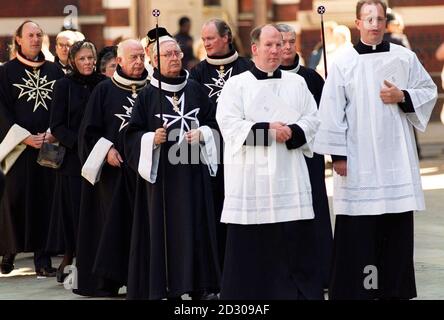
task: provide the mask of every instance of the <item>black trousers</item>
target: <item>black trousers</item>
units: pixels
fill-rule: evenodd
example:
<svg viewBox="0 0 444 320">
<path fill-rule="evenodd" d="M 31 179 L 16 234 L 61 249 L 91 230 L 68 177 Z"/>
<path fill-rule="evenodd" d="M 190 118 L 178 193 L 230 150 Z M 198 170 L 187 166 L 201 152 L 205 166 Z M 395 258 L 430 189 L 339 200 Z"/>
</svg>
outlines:
<svg viewBox="0 0 444 320">
<path fill-rule="evenodd" d="M 413 211 L 401 213 L 394 213 L 371 216 L 356 216 L 336 215 L 333 256 L 332 271 L 329 292 L 329 300 L 408 299 L 416 297 L 416 290 L 413 255 L 414 251 Z"/>
<path fill-rule="evenodd" d="M 42 268 L 47 268 L 52 266 L 51 259 L 50 255 L 48 253 L 41 251 L 36 251 L 38 252 L 34 252 L 34 260 L 35 270 L 39 270 Z"/>
</svg>

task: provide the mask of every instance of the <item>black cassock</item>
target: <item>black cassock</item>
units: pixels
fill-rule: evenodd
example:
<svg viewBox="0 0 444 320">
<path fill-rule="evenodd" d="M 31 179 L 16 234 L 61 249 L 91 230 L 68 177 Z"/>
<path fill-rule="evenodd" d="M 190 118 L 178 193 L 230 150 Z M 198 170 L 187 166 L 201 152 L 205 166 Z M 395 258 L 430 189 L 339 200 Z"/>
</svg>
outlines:
<svg viewBox="0 0 444 320">
<path fill-rule="evenodd" d="M 42 252 L 45 247 L 49 222 L 54 183 L 54 170 L 40 166 L 36 161 L 40 150 L 27 146 L 6 173 L 5 178 L 5 187 L 0 206 L 0 254 L 37 251 Z M 26 146 L 20 142 L 30 134 L 44 133 L 49 127 L 49 120 L 52 92 L 55 81 L 64 75 L 60 68 L 55 64 L 44 60 L 44 55 L 40 54 L 38 61 L 29 61 L 18 53 L 18 57 L 0 67 L 0 126 L 1 154 L 5 151 L 4 147 L 8 144 L 12 147 L 20 148 Z M 2 157 L 2 169 L 4 170 L 5 158 Z"/>
<path fill-rule="evenodd" d="M 100 74 L 94 73 L 88 76 L 81 75 L 76 71 L 55 82 L 51 114 L 51 132 L 55 137 L 66 149 L 64 159 L 61 167 L 56 170 L 54 196 L 51 213 L 51 217 L 46 250 L 53 253 L 58 253 L 62 252 L 75 253 L 80 203 L 81 179 L 81 169 L 80 160 L 78 154 L 78 132 L 88 100 L 95 85 L 107 77 Z"/>
<path fill-rule="evenodd" d="M 138 98 L 125 138 L 125 152 L 131 166 L 139 172 L 136 194 L 136 204 L 132 234 L 128 287 L 128 299 L 160 299 L 168 297 L 177 297 L 185 293 L 199 292 L 205 290 L 213 292 L 219 288 L 220 271 L 218 262 L 214 214 L 209 167 L 198 159 L 202 147 L 200 144 L 190 146 L 183 137 L 183 133 L 194 127 L 215 127 L 214 108 L 201 86 L 193 80 L 187 80 L 183 72 L 179 78 L 164 78 L 162 83 L 163 95 L 163 117 L 167 125 L 168 141 L 155 149 L 152 147 L 153 139 L 145 141 L 146 136 L 152 135 L 161 124 L 160 118 L 159 95 L 157 86 L 158 72 L 156 69 L 151 84 L 144 89 Z M 164 216 L 162 202 L 162 180 L 165 184 L 166 223 L 169 293 L 166 292 L 166 270 L 164 243 Z M 157 163 L 155 155 L 151 164 L 144 159 L 152 154 L 160 155 Z M 197 160 L 190 164 L 190 157 L 197 156 Z M 161 165 L 165 166 L 165 180 Z"/>
<path fill-rule="evenodd" d="M 195 66 L 190 72 L 190 78 L 195 80 L 203 85 L 204 89 L 208 95 L 216 107 L 222 89 L 226 81 L 231 77 L 251 69 L 252 65 L 252 61 L 243 57 L 239 57 L 237 52 L 232 48 L 227 55 L 219 57 L 208 57 Z M 218 160 L 220 164 L 218 170 L 216 177 L 212 179 L 213 196 L 216 216 L 219 259 L 222 267 L 224 258 L 226 239 L 226 225 L 219 222 L 223 208 L 224 196 L 223 152 L 223 142 L 221 134 L 220 139 L 216 141 L 218 150 Z"/>
<path fill-rule="evenodd" d="M 312 191 L 313 208 L 315 215 L 315 226 L 318 248 L 320 256 L 319 261 L 321 268 L 322 282 L 324 288 L 328 288 L 330 278 L 330 274 L 333 245 L 333 239 L 328 200 L 325 183 L 325 167 L 324 156 L 314 153 L 312 158 L 305 158 L 309 174 Z M 310 91 L 319 107 L 324 81 L 322 77 L 315 71 L 300 65 L 299 60 L 299 56 L 296 56 L 294 65 L 286 67 L 281 66 L 280 69 L 296 73 L 304 78 Z"/>
<path fill-rule="evenodd" d="M 133 208 L 134 190 L 136 175 L 129 167 L 124 155 L 123 142 L 124 132 L 128 124 L 137 94 L 146 84 L 146 71 L 140 79 L 128 79 L 118 67 L 113 77 L 102 82 L 94 89 L 89 100 L 79 131 L 79 153 L 83 166 L 89 157 L 94 158 L 96 149 L 106 145 L 105 152 L 98 160 L 103 164 L 100 175 L 100 180 L 93 186 L 85 180 L 82 184 L 82 195 L 79 221 L 77 258 L 78 280 L 78 289 L 72 291 L 77 294 L 92 296 L 111 295 L 116 294 L 119 287 L 126 284 L 127 280 L 128 260 Z M 110 166 L 106 161 L 106 154 L 111 145 L 119 152 L 123 160 L 120 168 Z"/>
</svg>

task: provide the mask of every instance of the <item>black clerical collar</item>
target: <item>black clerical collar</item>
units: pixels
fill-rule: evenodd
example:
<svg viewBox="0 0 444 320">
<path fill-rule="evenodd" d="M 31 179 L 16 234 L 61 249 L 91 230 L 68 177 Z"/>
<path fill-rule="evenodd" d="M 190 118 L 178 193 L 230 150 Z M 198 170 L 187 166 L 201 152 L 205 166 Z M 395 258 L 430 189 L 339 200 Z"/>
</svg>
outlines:
<svg viewBox="0 0 444 320">
<path fill-rule="evenodd" d="M 140 78 L 132 78 L 124 74 L 119 64 L 111 79 L 114 84 L 118 87 L 124 90 L 131 91 L 134 98 L 136 97 L 138 92 L 146 86 L 148 73 L 145 68 Z"/>
<path fill-rule="evenodd" d="M 238 54 L 236 50 L 233 49 L 235 48 L 231 48 L 230 52 L 225 55 L 221 56 L 208 56 L 206 59 L 206 60 L 209 64 L 218 66 L 222 65 L 226 65 L 232 63 L 238 59 Z"/>
<path fill-rule="evenodd" d="M 257 79 L 258 80 L 277 79 L 280 79 L 282 75 L 282 73 L 280 69 L 277 69 L 273 72 L 265 72 L 259 69 L 254 65 L 250 70 L 250 71 Z"/>
<path fill-rule="evenodd" d="M 365 44 L 360 40 L 354 47 L 356 51 L 360 54 L 366 54 L 375 53 L 386 52 L 390 51 L 390 43 L 386 41 L 382 41 L 380 44 L 376 45 L 369 45 Z"/>
<path fill-rule="evenodd" d="M 30 60 L 23 55 L 20 49 L 17 52 L 16 56 L 17 58 L 21 63 L 26 65 L 30 67 L 37 68 L 41 67 L 45 62 L 46 62 L 45 57 L 42 51 L 40 51 L 35 61 L 31 60 Z"/>
<path fill-rule="evenodd" d="M 282 70 L 288 71 L 290 72 L 297 73 L 299 71 L 300 67 L 300 59 L 298 54 L 296 54 L 295 59 L 293 64 L 289 66 L 285 66 L 281 65 L 279 68 Z"/>
<path fill-rule="evenodd" d="M 161 82 L 162 80 L 161 86 L 163 91 L 164 90 L 170 92 L 178 92 L 182 90 L 186 85 L 189 74 L 186 70 L 182 69 L 179 76 L 174 78 L 164 77 L 166 76 L 161 76 Z M 157 88 L 159 87 L 159 82 L 158 80 L 160 75 L 158 69 L 154 67 L 154 72 L 150 84 Z"/>
</svg>

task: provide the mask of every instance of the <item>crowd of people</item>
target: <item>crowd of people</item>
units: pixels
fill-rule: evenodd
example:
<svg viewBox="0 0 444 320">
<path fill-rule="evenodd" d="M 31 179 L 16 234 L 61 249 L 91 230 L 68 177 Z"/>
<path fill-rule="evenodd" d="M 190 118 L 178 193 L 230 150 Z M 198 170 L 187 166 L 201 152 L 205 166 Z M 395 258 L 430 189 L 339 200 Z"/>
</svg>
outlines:
<svg viewBox="0 0 444 320">
<path fill-rule="evenodd" d="M 416 296 L 413 256 L 413 212 L 425 208 L 413 128 L 424 132 L 437 99 L 437 87 L 412 51 L 383 39 L 388 19 L 386 3 L 380 0 L 359 0 L 356 7 L 356 23 L 361 40 L 352 46 L 348 28 L 339 25 L 331 29 L 339 49 L 328 65 L 328 78 L 303 65 L 296 49 L 296 31 L 288 24 L 257 26 L 251 33 L 252 60 L 239 55 L 234 46 L 232 30 L 224 20 L 212 19 L 204 23 L 200 32 L 207 58 L 193 64 L 194 55 L 180 45 L 180 41 L 190 44 L 189 20 L 181 19 L 181 31 L 174 37 L 164 28 L 150 30 L 144 40 L 128 39 L 100 51 L 79 32 L 63 31 L 57 36 L 55 62 L 47 61 L 42 51 L 43 29 L 33 21 L 24 21 L 15 32 L 15 57 L 0 67 L 0 157 L 2 176 L 0 211 L 0 236 L 1 274 L 11 273 L 17 253 L 33 252 L 37 277 L 55 277 L 61 284 L 75 276 L 73 294 L 95 297 L 116 296 L 125 285 L 128 299 L 180 300 L 184 293 L 197 300 L 269 299 L 322 300 L 327 290 L 329 299 L 410 299 Z M 63 162 L 57 169 L 38 164 L 45 143 L 64 148 Z M 333 211 L 336 217 L 333 234 L 325 183 L 325 155 L 332 156 L 334 184 Z M 378 269 L 375 282 L 366 281 L 368 265 Z M 62 263 L 54 269 L 50 258 L 62 254 Z M 76 273 L 66 272 L 74 264 Z"/>
</svg>

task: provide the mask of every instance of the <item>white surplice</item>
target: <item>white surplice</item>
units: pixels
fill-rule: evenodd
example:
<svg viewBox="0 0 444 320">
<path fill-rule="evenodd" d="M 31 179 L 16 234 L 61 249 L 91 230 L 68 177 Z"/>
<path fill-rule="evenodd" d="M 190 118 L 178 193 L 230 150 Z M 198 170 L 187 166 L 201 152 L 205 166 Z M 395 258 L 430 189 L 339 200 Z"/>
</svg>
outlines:
<svg viewBox="0 0 444 320">
<path fill-rule="evenodd" d="M 316 104 L 303 78 L 297 75 L 283 71 L 281 78 L 258 80 L 249 70 L 229 79 L 223 88 L 219 101 L 216 117 L 225 142 L 224 161 L 225 183 L 225 198 L 221 221 L 225 223 L 244 224 L 259 224 L 310 219 L 314 217 L 312 206 L 311 189 L 309 177 L 304 155 L 312 156 L 312 145 L 319 123 Z M 304 132 L 307 143 L 300 148 L 288 150 L 286 144 L 273 142 L 270 146 L 261 146 L 243 145 L 254 123 L 279 121 L 289 124 L 297 124 Z"/>
<path fill-rule="evenodd" d="M 366 54 L 360 54 L 353 48 L 348 49 L 331 65 L 323 91 L 320 107 L 321 124 L 315 140 L 314 151 L 318 153 L 347 156 L 347 177 L 342 177 L 334 173 L 334 213 L 354 216 L 363 215 L 375 215 L 425 209 L 424 199 L 421 183 L 413 126 L 421 131 L 425 130 L 437 98 L 437 90 L 436 86 L 413 52 L 395 44 L 390 44 L 390 51 Z M 404 113 L 398 105 L 385 105 L 380 98 L 380 92 L 384 79 L 394 83 L 399 89 L 408 91 L 414 107 L 415 113 Z"/>
</svg>

